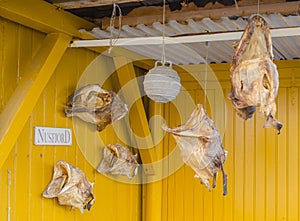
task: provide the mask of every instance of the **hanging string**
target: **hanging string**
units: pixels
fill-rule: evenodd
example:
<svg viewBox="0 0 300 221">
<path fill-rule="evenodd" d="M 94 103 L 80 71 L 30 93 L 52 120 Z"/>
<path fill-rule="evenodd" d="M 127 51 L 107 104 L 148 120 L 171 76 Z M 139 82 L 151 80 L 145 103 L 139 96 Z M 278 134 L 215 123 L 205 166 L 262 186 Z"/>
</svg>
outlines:
<svg viewBox="0 0 300 221">
<path fill-rule="evenodd" d="M 257 13 L 259 16 L 260 8 L 260 0 L 258 0 L 257 7 Z"/>
<path fill-rule="evenodd" d="M 236 8 L 237 9 L 239 9 L 238 5 L 237 0 L 234 0 Z"/>
<path fill-rule="evenodd" d="M 110 46 L 108 50 L 108 53 L 110 53 L 113 47 L 117 42 L 120 36 L 121 30 L 121 26 L 122 14 L 121 9 L 113 0 L 113 7 L 112 14 L 110 20 Z M 116 14 L 116 9 L 118 9 L 119 14 L 119 18 L 118 35 L 116 37 L 115 39 L 113 35 L 113 30 L 115 22 Z"/>
<path fill-rule="evenodd" d="M 204 86 L 204 109 L 206 109 L 206 105 L 207 93 L 207 82 L 208 62 L 209 42 L 206 42 L 206 50 L 205 65 L 205 71 Z"/>
<path fill-rule="evenodd" d="M 162 24 L 163 22 L 162 31 L 162 57 L 161 59 L 164 66 L 166 61 L 165 48 L 165 0 L 163 0 L 163 16 L 162 21 L 163 19 Z"/>
</svg>

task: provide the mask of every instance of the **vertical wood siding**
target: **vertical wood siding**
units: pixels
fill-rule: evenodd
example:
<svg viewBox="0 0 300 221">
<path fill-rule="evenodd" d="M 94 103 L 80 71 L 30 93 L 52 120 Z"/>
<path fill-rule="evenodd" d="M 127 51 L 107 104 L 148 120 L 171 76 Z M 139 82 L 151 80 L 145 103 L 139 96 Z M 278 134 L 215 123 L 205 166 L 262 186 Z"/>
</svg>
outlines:
<svg viewBox="0 0 300 221">
<path fill-rule="evenodd" d="M 256 113 L 253 119 L 245 121 L 237 117 L 231 103 L 226 97 L 230 88 L 229 79 L 229 64 L 211 65 L 222 86 L 226 104 L 225 108 L 226 122 L 223 144 L 228 153 L 225 168 L 228 175 L 228 196 L 222 196 L 222 180 L 220 175 L 215 189 L 210 192 L 194 178 L 194 173 L 191 168 L 184 166 L 162 181 L 162 221 L 202 220 L 209 221 L 242 221 L 281 220 L 294 221 L 300 220 L 299 163 L 300 154 L 299 147 L 300 126 L 299 111 L 300 96 L 299 86 L 300 61 L 277 61 L 280 75 L 280 87 L 277 101 L 278 118 L 284 125 L 281 135 L 277 136 L 275 130 L 262 128 L 265 119 Z M 33 146 L 33 126 L 65 127 L 72 128 L 72 120 L 65 118 L 63 111 L 67 96 L 73 92 L 83 71 L 97 55 L 85 49 L 69 49 L 65 54 L 43 93 L 4 165 L 0 170 L 0 220 L 61 220 L 106 220 L 113 221 L 126 220 L 135 221 L 142 220 L 141 186 L 119 183 L 97 173 L 86 160 L 74 138 L 73 146 Z M 2 111 L 18 84 L 22 79 L 22 71 L 38 49 L 45 36 L 40 33 L 0 18 L 0 112 Z M 44 199 L 41 195 L 51 178 L 54 164 L 61 158 L 83 170 L 90 181 L 95 182 L 94 192 L 97 198 L 94 206 L 83 214 L 64 206 L 59 206 L 56 199 Z M 196 103 L 203 103 L 203 92 L 188 75 L 181 73 L 182 83 Z M 187 119 L 190 114 L 180 115 L 173 104 L 166 104 L 164 117 L 168 125 L 175 126 L 183 122 L 179 118 Z M 213 119 L 222 119 L 218 111 L 218 92 L 209 87 L 208 93 L 216 98 L 207 104 L 207 111 Z M 168 134 L 163 141 L 163 155 L 168 155 L 175 146 L 175 140 Z M 101 136 L 106 141 L 119 141 L 109 127 Z M 86 146 L 93 145 L 93 140 L 85 139 Z M 170 161 L 168 166 L 172 169 L 174 162 Z M 8 171 L 12 172 L 10 185 Z M 184 103 L 178 104 L 183 108 L 187 108 Z M 7 215 L 10 206 L 10 217 Z"/>
<path fill-rule="evenodd" d="M 219 221 L 223 220 L 242 221 L 281 220 L 296 221 L 300 219 L 299 190 L 300 167 L 299 160 L 300 151 L 299 138 L 299 128 L 300 122 L 299 115 L 300 83 L 299 85 L 300 61 L 283 61 L 277 62 L 280 78 L 280 87 L 277 102 L 277 117 L 284 125 L 279 137 L 275 130 L 262 128 L 265 118 L 256 113 L 253 119 L 245 121 L 236 115 L 230 100 L 226 97 L 230 89 L 229 76 L 229 65 L 211 65 L 222 86 L 226 105 L 226 118 L 225 133 L 223 139 L 223 145 L 228 152 L 228 156 L 224 166 L 228 176 L 228 195 L 224 197 L 222 193 L 222 176 L 219 172 L 217 187 L 210 192 L 194 178 L 194 172 L 188 166 L 184 166 L 171 176 L 163 180 L 162 211 L 162 221 L 180 221 L 185 220 L 194 221 Z M 203 91 L 196 84 L 191 82 L 190 76 L 181 73 L 182 83 L 196 102 L 203 104 Z M 179 117 L 172 105 L 168 104 L 165 109 L 165 119 L 169 125 L 174 126 L 181 124 Z M 174 139 L 168 134 L 165 138 L 165 156 L 175 147 Z M 210 110 L 211 105 L 219 105 L 213 101 L 208 104 L 207 113 L 214 119 L 218 118 L 219 111 L 212 114 Z M 207 93 L 213 93 L 218 96 L 213 89 L 209 89 Z M 219 106 L 215 106 L 216 111 Z M 182 118 L 188 119 L 184 115 Z"/>
<path fill-rule="evenodd" d="M 44 221 L 49 220 L 109 220 L 113 221 L 122 220 L 128 220 L 139 221 L 141 216 L 141 186 L 125 184 L 109 179 L 98 173 L 87 161 L 76 143 L 76 139 L 73 132 L 73 146 L 33 146 L 33 126 L 59 127 L 72 128 L 72 119 L 64 117 L 64 109 L 67 98 L 75 90 L 78 80 L 85 69 L 98 54 L 82 49 L 68 49 L 41 96 L 16 143 L 4 165 L 0 170 L 0 220 L 9 220 L 8 207 L 10 207 L 10 220 Z M 40 33 L 0 18 L 0 112 L 2 111 L 17 85 L 22 79 L 22 71 L 38 49 L 45 36 Z M 76 166 L 84 171 L 89 181 L 95 182 L 94 193 L 96 200 L 90 211 L 86 210 L 83 215 L 77 210 L 72 210 L 68 207 L 58 205 L 57 199 L 44 199 L 41 194 L 51 179 L 54 165 L 58 160 L 64 160 Z M 103 135 L 115 139 L 111 131 L 107 130 Z M 85 139 L 86 146 L 92 145 L 93 141 Z M 11 184 L 8 183 L 8 171 L 11 171 Z M 10 196 L 10 205 L 8 205 L 8 196 Z"/>
</svg>

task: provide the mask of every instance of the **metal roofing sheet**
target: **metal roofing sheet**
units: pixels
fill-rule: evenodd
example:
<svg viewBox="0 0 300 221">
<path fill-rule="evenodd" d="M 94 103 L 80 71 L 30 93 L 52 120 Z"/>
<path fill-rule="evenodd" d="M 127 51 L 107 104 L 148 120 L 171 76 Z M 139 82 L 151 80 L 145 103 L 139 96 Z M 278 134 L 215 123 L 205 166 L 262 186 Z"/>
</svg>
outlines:
<svg viewBox="0 0 300 221">
<path fill-rule="evenodd" d="M 207 62 L 212 63 L 229 62 L 231 61 L 234 50 L 232 46 L 233 41 L 216 41 L 208 43 L 208 49 L 205 43 L 169 44 L 165 46 L 167 59 L 171 61 L 175 64 L 196 64 L 205 63 L 206 50 L 208 50 L 208 57 Z M 246 17 L 235 17 L 231 18 L 227 17 L 222 17 L 221 19 L 215 20 L 207 18 L 197 21 L 189 18 L 185 23 L 180 23 L 175 20 L 168 21 L 165 25 L 165 36 L 180 36 L 207 33 L 213 33 L 239 31 L 243 31 L 248 23 Z M 118 28 L 110 27 L 105 30 L 101 30 L 97 28 L 87 32 L 99 39 L 105 39 L 110 38 L 110 29 L 112 31 L 114 38 L 162 36 L 163 24 L 159 22 L 155 22 L 150 26 L 140 24 L 134 27 L 131 27 L 127 25 L 122 26 L 120 32 Z M 287 37 L 280 37 L 272 38 L 275 60 L 279 60 L 300 58 L 300 36 L 289 36 Z M 286 16 L 276 13 L 272 14 L 264 15 L 263 16 L 268 23 L 271 29 L 289 27 L 300 27 L 300 15 L 297 14 Z M 162 57 L 162 49 L 161 45 L 127 45 L 122 47 L 140 54 L 147 57 L 158 60 Z"/>
</svg>

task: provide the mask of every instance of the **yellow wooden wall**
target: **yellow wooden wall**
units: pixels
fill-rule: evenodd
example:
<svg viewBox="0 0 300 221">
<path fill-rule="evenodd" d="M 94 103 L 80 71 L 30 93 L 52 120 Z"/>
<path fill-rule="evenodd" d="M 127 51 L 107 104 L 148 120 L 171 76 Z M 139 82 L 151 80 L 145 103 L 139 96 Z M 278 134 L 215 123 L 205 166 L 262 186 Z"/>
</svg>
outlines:
<svg viewBox="0 0 300 221">
<path fill-rule="evenodd" d="M 230 88 L 229 77 L 229 64 L 210 65 L 222 86 L 226 104 L 225 113 L 226 124 L 223 140 L 223 145 L 228 152 L 228 156 L 224 166 L 228 176 L 228 195 L 224 197 L 222 193 L 222 177 L 220 172 L 216 189 L 210 192 L 199 183 L 199 179 L 193 179 L 194 173 L 189 167 L 185 166 L 163 181 L 162 208 L 162 221 L 180 221 L 184 220 L 193 221 L 214 221 L 231 220 L 239 221 L 244 220 L 295 221 L 300 220 L 300 193 L 299 189 L 300 167 L 299 161 L 300 157 L 299 131 L 300 123 L 299 114 L 300 94 L 299 85 L 300 59 L 291 61 L 278 61 L 277 64 L 280 76 L 280 88 L 277 102 L 278 112 L 278 118 L 284 126 L 279 137 L 275 130 L 262 128 L 265 119 L 256 114 L 253 119 L 245 121 L 238 117 L 233 109 L 231 102 L 227 97 Z M 203 103 L 203 93 L 189 75 L 181 73 L 182 82 L 196 103 Z M 169 125 L 175 126 L 180 122 L 178 113 L 173 105 L 165 105 L 165 119 Z M 212 119 L 220 118 L 223 112 L 218 112 L 218 104 L 214 98 L 207 105 L 207 109 Z M 174 147 L 174 140 L 169 134 L 164 141 L 164 153 L 165 157 Z M 215 99 L 220 95 L 211 87 L 208 91 Z M 211 105 L 215 105 L 215 113 L 210 113 Z"/>
<path fill-rule="evenodd" d="M 0 220 L 8 220 L 8 206 L 10 205 L 10 220 L 118 220 L 142 220 L 142 211 L 149 211 L 154 214 L 157 209 L 152 199 L 148 198 L 151 194 L 142 194 L 142 188 L 150 190 L 151 186 L 132 185 L 119 183 L 97 173 L 85 159 L 76 143 L 75 137 L 71 147 L 33 146 L 33 126 L 66 127 L 72 128 L 72 120 L 64 117 L 63 111 L 67 96 L 73 92 L 83 71 L 98 54 L 82 49 L 68 49 L 40 98 L 8 158 L 0 171 Z M 222 197 L 221 176 L 218 180 L 217 187 L 210 193 L 194 177 L 194 172 L 185 165 L 175 173 L 162 180 L 162 197 L 157 197 L 154 190 L 151 196 L 161 200 L 161 219 L 157 218 L 154 220 L 172 221 L 215 220 L 281 220 L 295 221 L 300 219 L 299 190 L 299 139 L 299 78 L 300 64 L 299 60 L 277 62 L 280 75 L 280 87 L 277 104 L 278 108 L 278 118 L 284 125 L 281 135 L 277 136 L 275 130 L 262 128 L 264 120 L 256 114 L 253 120 L 244 121 L 237 117 L 229 100 L 226 97 L 225 117 L 226 121 L 223 145 L 228 151 L 228 157 L 225 163 L 225 169 L 228 174 L 228 196 Z M 21 79 L 24 68 L 37 51 L 45 35 L 0 18 L 0 111 L 2 111 Z M 56 199 L 44 199 L 40 195 L 50 180 L 55 162 L 61 158 L 81 168 L 86 174 L 89 180 L 95 182 L 96 204 L 82 216 L 79 211 L 58 205 Z M 196 103 L 203 103 L 203 92 L 188 74 L 180 73 L 182 83 Z M 210 65 L 222 86 L 224 95 L 227 96 L 230 87 L 229 78 L 229 64 Z M 180 123 L 179 115 L 174 105 L 166 104 L 164 108 L 164 117 L 168 125 L 175 126 Z M 206 105 L 208 112 L 215 120 L 223 117 L 218 115 L 218 92 L 210 87 L 208 92 L 217 98 Z M 166 136 L 163 142 L 163 154 L 167 156 L 176 144 L 171 136 Z M 107 142 L 111 139 L 118 140 L 109 128 L 103 136 Z M 11 183 L 9 184 L 8 171 L 10 171 Z"/>
<path fill-rule="evenodd" d="M 64 115 L 64 109 L 67 98 L 75 89 L 80 76 L 97 54 L 85 49 L 67 49 L 57 68 L 40 97 L 34 109 L 3 166 L 0 170 L 0 220 L 12 220 L 16 221 L 23 220 L 37 221 L 56 220 L 110 220 L 114 221 L 121 220 L 130 220 L 137 221 L 141 219 L 141 187 L 137 185 L 132 185 L 116 182 L 100 174 L 87 162 L 76 143 L 76 139 L 73 133 L 73 146 L 33 146 L 33 126 L 39 126 L 72 128 L 72 119 L 67 119 Z M 22 79 L 22 75 L 26 66 L 36 53 L 45 37 L 44 34 L 11 22 L 0 17 L 0 113 L 1 113 L 18 84 Z M 64 160 L 78 167 L 84 171 L 89 181 L 95 182 L 94 191 L 96 201 L 90 212 L 86 210 L 84 214 L 65 206 L 59 206 L 56 199 L 44 199 L 41 195 L 52 177 L 53 167 L 58 160 Z M 109 129 L 105 132 L 105 136 L 117 140 Z M 93 141 L 86 140 L 86 145 L 91 145 Z M 8 216 L 8 207 L 10 207 L 10 216 Z"/>
</svg>

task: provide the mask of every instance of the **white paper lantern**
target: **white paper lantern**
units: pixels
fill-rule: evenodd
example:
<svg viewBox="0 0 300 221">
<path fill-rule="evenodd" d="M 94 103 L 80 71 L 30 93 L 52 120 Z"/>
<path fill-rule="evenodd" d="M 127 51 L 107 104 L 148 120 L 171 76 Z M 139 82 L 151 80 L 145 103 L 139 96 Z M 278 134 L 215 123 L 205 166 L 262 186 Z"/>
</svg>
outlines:
<svg viewBox="0 0 300 221">
<path fill-rule="evenodd" d="M 180 79 L 176 71 L 172 69 L 172 64 L 171 62 L 167 62 L 163 63 L 160 61 L 156 61 L 155 66 L 155 67 L 150 70 L 146 75 L 143 83 L 144 85 L 145 94 L 153 100 L 160 103 L 165 103 L 175 99 L 178 94 L 180 90 L 181 85 L 180 83 Z M 160 63 L 162 65 L 157 65 Z M 165 65 L 168 64 L 170 65 Z"/>
</svg>

